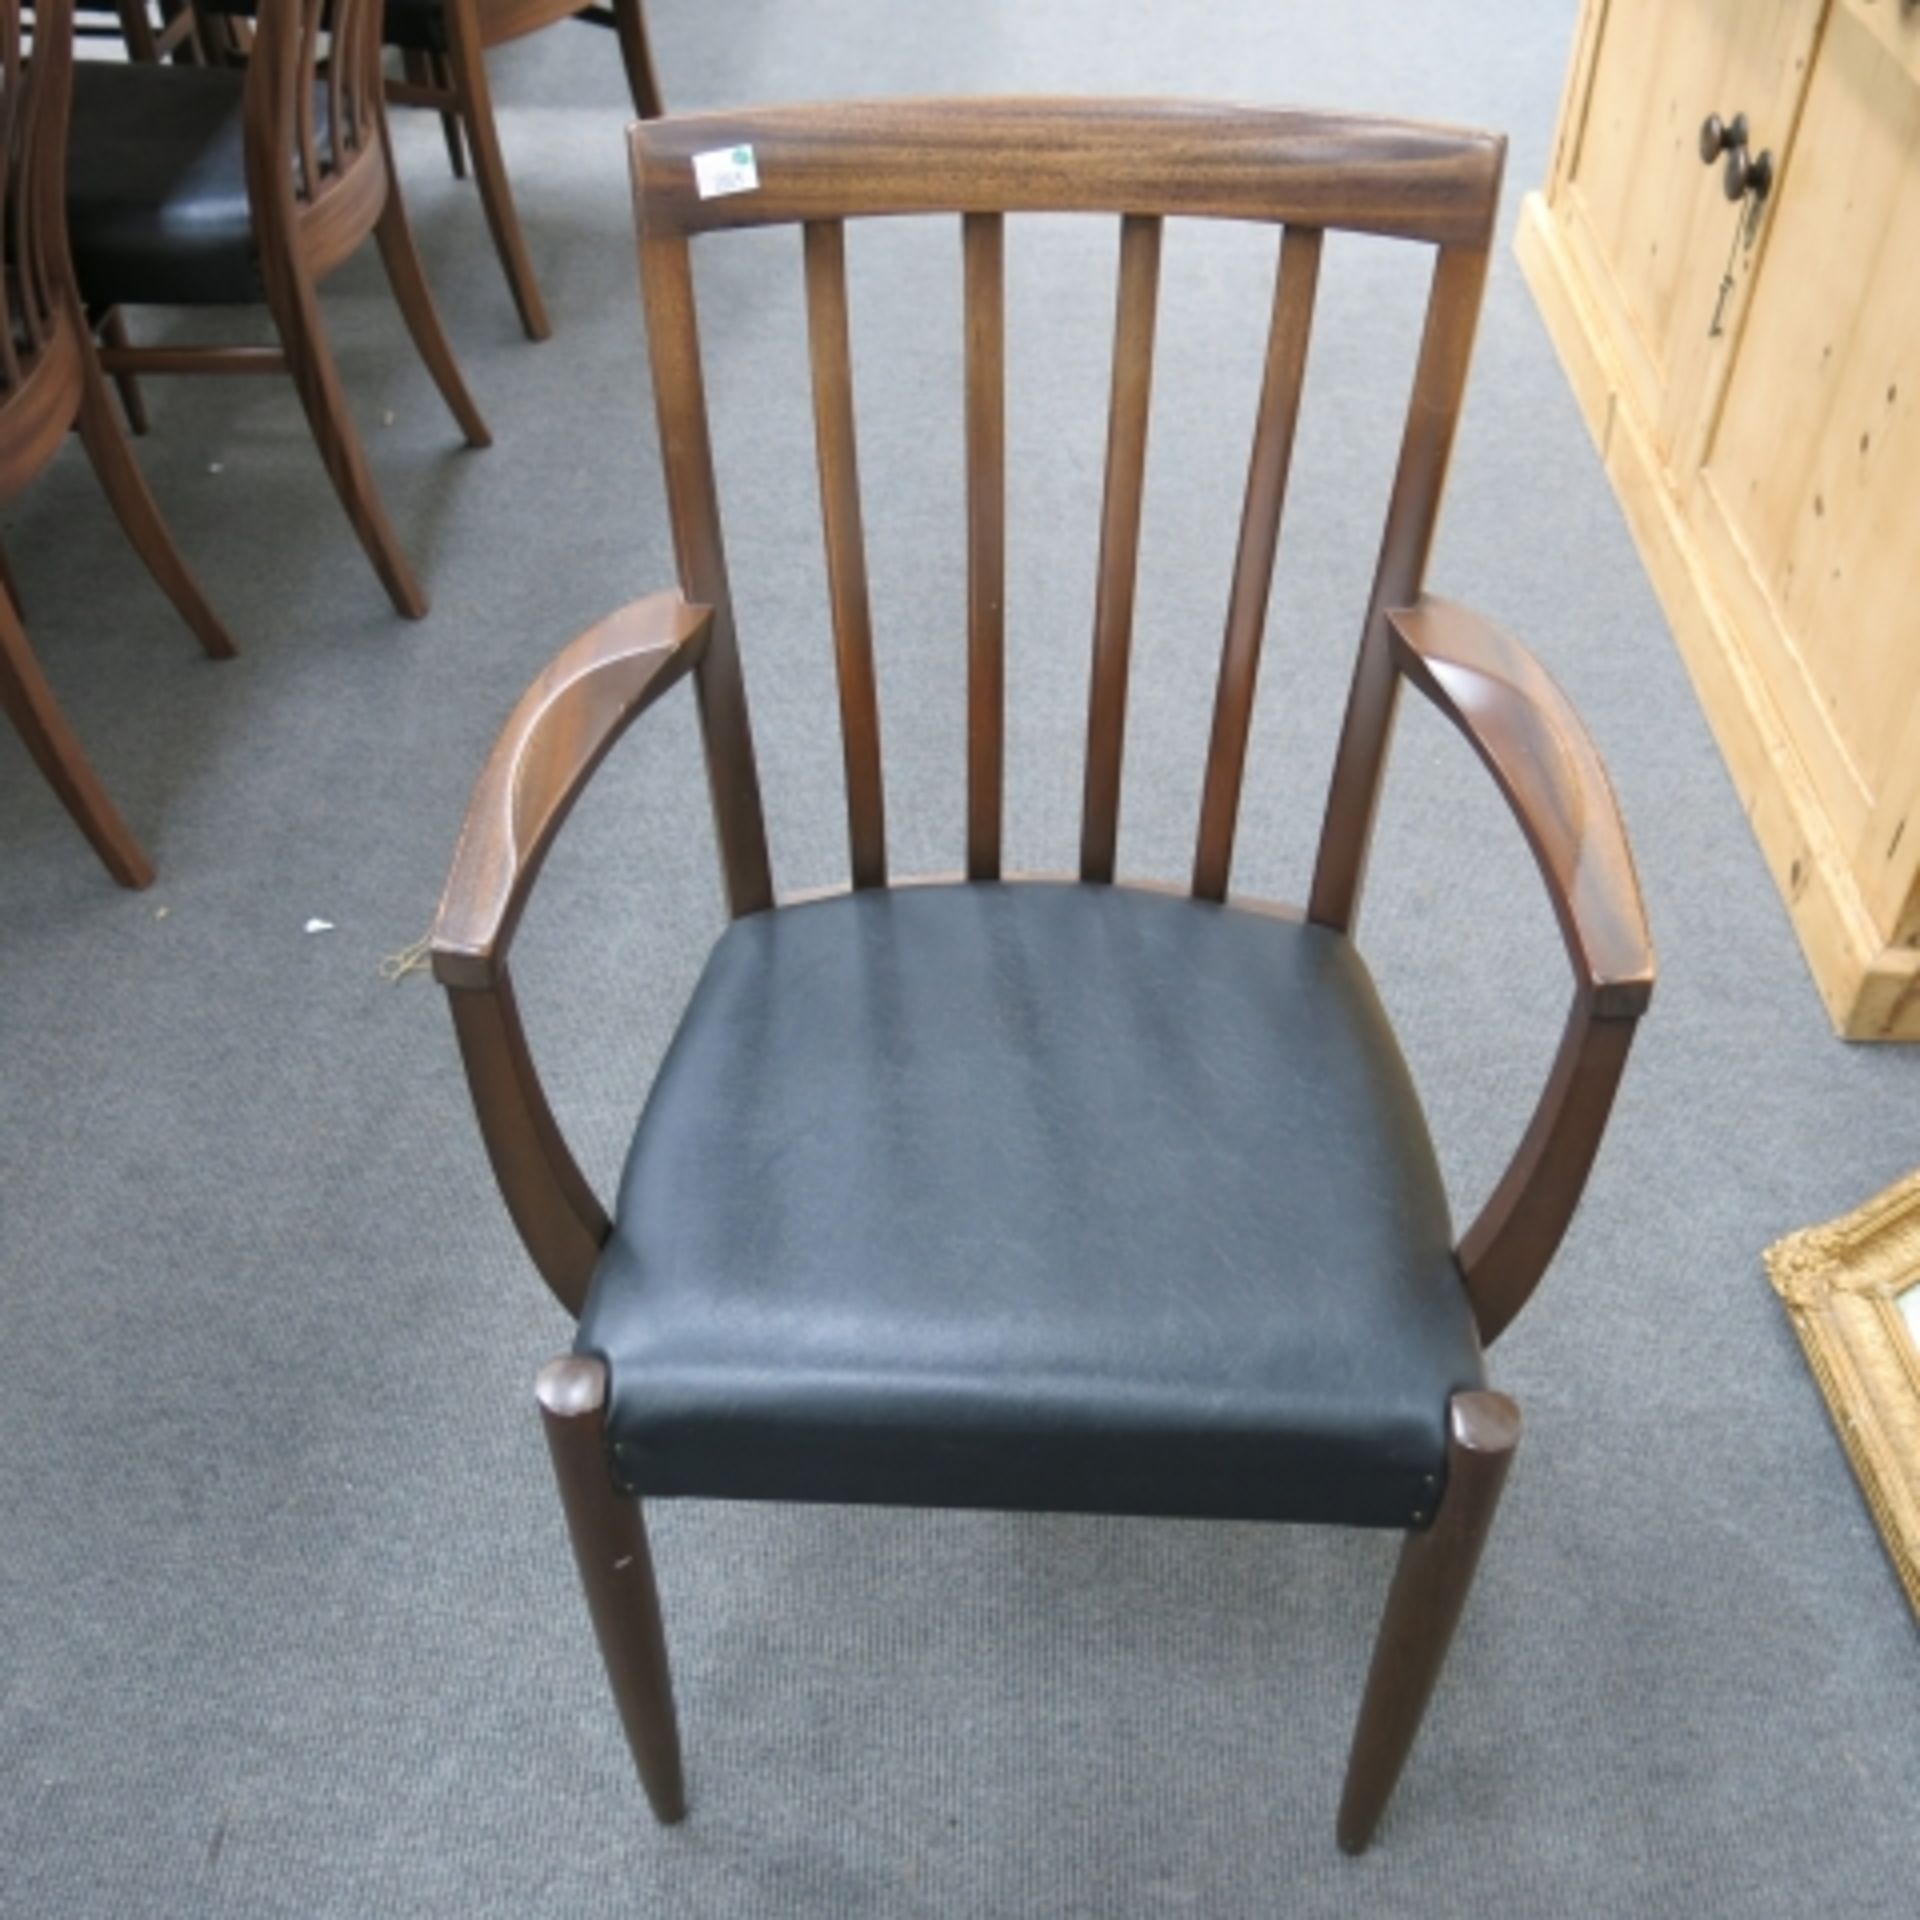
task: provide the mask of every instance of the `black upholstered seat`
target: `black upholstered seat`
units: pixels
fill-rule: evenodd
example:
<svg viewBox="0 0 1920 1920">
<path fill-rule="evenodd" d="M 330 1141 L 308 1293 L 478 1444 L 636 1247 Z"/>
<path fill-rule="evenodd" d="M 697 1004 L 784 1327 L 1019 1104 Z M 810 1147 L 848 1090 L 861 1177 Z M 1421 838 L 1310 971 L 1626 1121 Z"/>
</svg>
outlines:
<svg viewBox="0 0 1920 1920">
<path fill-rule="evenodd" d="M 245 74 L 227 69 L 79 61 L 76 65 L 68 178 L 68 216 L 72 253 L 81 289 L 89 304 L 254 304 L 265 296 L 245 177 L 242 102 Z"/>
<path fill-rule="evenodd" d="M 717 944 L 641 1120 L 577 1343 L 609 1363 L 614 1471 L 633 1492 L 1417 1525 L 1429 1516 L 1446 1461 L 1448 1396 L 1484 1384 L 1478 1340 L 1453 1256 L 1447 1207 L 1414 1090 L 1364 966 L 1349 941 L 1325 930 L 1185 899 L 1099 886 L 951 885 L 872 892 L 738 919 Z"/>
<path fill-rule="evenodd" d="M 384 0 L 382 11 L 382 41 L 387 46 L 437 52 L 446 52 L 448 41 L 445 18 L 445 0 Z M 257 0 L 209 0 L 207 12 L 250 19 L 257 14 Z"/>
<path fill-rule="evenodd" d="M 444 53 L 448 45 L 444 0 L 385 0 L 383 11 L 383 40 L 388 46 Z"/>
</svg>

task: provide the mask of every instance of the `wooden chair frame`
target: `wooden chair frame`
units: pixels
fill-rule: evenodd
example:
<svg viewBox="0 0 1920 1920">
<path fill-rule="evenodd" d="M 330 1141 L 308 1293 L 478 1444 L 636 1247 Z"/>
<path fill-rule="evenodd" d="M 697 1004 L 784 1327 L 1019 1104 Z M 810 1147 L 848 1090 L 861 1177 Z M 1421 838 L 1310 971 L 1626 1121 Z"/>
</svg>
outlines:
<svg viewBox="0 0 1920 1920">
<path fill-rule="evenodd" d="M 688 249 L 694 234 L 746 225 L 801 223 L 829 589 L 846 758 L 851 886 L 888 885 L 879 740 L 853 438 L 842 221 L 891 213 L 960 213 L 964 259 L 968 587 L 967 876 L 1003 880 L 1001 849 L 1005 515 L 1002 230 L 1009 212 L 1121 213 L 1118 313 L 1093 647 L 1080 879 L 1112 884 L 1161 221 L 1185 214 L 1282 226 L 1273 315 L 1225 633 L 1192 881 L 1196 898 L 1226 900 L 1241 780 L 1324 229 L 1360 230 L 1432 244 L 1435 266 L 1406 426 L 1323 823 L 1307 918 L 1337 931 L 1353 928 L 1399 690 L 1410 683 L 1458 727 L 1493 774 L 1532 849 L 1564 938 L 1575 981 L 1565 1034 L 1535 1111 L 1503 1178 L 1458 1243 L 1457 1260 L 1483 1340 L 1497 1339 L 1537 1286 L 1579 1200 L 1655 969 L 1625 832 L 1599 759 L 1567 700 L 1519 643 L 1422 588 L 1487 266 L 1505 142 L 1452 129 L 1317 114 L 1133 103 L 1010 100 L 783 108 L 664 121 L 631 129 L 643 295 L 681 588 L 630 605 L 566 647 L 514 710 L 478 782 L 432 942 L 495 1174 L 528 1251 L 558 1300 L 577 1316 L 610 1222 L 563 1141 L 526 1048 L 507 964 L 512 935 L 549 845 L 593 770 L 628 726 L 682 677 L 693 678 L 730 912 L 777 911 L 724 560 Z M 1431 1523 L 1406 1537 L 1359 1718 L 1337 1833 L 1349 1851 L 1365 1846 L 1405 1760 L 1466 1593 L 1518 1434 L 1518 1408 L 1490 1391 L 1455 1397 L 1446 1481 Z M 642 1778 L 662 1820 L 683 1807 L 670 1686 L 637 1505 L 613 1487 L 602 1445 L 606 1383 L 598 1361 L 573 1355 L 542 1373 L 539 1392 L 588 1598 Z M 751 145 L 759 189 L 702 200 L 693 156 Z"/>
<path fill-rule="evenodd" d="M 211 657 L 231 657 L 235 646 L 175 547 L 114 413 L 72 278 L 66 230 L 65 175 L 74 33 L 70 0 L 38 0 L 30 77 L 23 71 L 20 0 L 0 0 L 0 216 L 7 270 L 0 292 L 0 501 L 11 500 L 33 480 L 76 428 L 120 524 L 151 574 Z M 150 884 L 153 868 L 92 770 L 32 653 L 10 576 L 0 594 L 0 702 L 33 758 L 114 879 L 131 888 Z"/>
<path fill-rule="evenodd" d="M 104 366 L 120 380 L 136 431 L 144 421 L 133 379 L 143 373 L 290 373 L 330 480 L 368 557 L 398 613 L 423 618 L 429 605 L 375 486 L 322 322 L 317 287 L 372 231 L 410 337 L 470 447 L 488 447 L 492 436 L 465 386 L 434 306 L 392 166 L 381 75 L 380 0 L 262 0 L 248 55 L 244 110 L 248 193 L 269 307 L 281 347 L 129 346 L 117 310 L 101 316 Z M 328 106 L 324 138 L 316 126 L 315 100 L 324 87 Z"/>
</svg>

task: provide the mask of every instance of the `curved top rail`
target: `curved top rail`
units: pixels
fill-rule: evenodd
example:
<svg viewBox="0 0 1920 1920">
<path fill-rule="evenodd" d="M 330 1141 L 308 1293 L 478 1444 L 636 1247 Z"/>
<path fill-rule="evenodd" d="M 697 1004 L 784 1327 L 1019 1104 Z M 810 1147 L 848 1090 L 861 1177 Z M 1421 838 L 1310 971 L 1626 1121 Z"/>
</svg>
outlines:
<svg viewBox="0 0 1920 1920">
<path fill-rule="evenodd" d="M 773 106 L 672 117 L 633 125 L 629 135 L 643 233 L 662 235 L 819 219 L 949 212 L 1098 212 L 1251 219 L 1483 247 L 1490 239 L 1505 148 L 1502 135 L 1371 116 L 1186 101 L 1013 97 Z M 704 196 L 694 159 L 714 155 Z M 752 152 L 734 168 L 720 163 L 741 148 Z"/>
</svg>

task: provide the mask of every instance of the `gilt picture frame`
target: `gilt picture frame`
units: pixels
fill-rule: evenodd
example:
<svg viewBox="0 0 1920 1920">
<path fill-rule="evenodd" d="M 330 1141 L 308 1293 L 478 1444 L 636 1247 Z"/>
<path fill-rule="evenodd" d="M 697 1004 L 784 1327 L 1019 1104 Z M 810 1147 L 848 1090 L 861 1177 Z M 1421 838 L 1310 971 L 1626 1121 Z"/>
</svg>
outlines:
<svg viewBox="0 0 1920 1920">
<path fill-rule="evenodd" d="M 1843 1218 L 1792 1233 L 1765 1250 L 1766 1269 L 1803 1347 L 1910 1604 L 1920 1616 L 1920 1175 L 1919 1169 Z"/>
</svg>

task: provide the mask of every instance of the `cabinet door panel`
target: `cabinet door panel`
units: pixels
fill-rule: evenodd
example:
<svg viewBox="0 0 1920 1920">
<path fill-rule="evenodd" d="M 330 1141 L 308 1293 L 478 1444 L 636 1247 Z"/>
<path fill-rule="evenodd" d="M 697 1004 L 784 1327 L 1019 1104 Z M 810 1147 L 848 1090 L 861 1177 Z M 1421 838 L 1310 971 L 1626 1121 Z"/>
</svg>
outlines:
<svg viewBox="0 0 1920 1920">
<path fill-rule="evenodd" d="M 1907 817 L 1920 793 L 1912 746 L 1920 703 L 1920 518 L 1912 483 L 1920 464 L 1920 193 L 1920 85 L 1885 39 L 1836 6 L 1814 74 L 1721 410 L 1688 508 L 1751 662 L 1765 683 L 1861 879 L 1871 913 L 1893 938 L 1914 866 Z"/>
<path fill-rule="evenodd" d="M 1681 469 L 1690 461 L 1698 420 L 1727 337 L 1709 339 L 1720 286 L 1739 228 L 1741 211 L 1723 196 L 1720 165 L 1703 166 L 1696 142 L 1706 114 L 1748 117 L 1754 147 L 1783 155 L 1824 0 L 1610 0 L 1600 25 L 1581 135 L 1559 203 L 1568 243 L 1605 314 L 1639 415 Z"/>
</svg>

